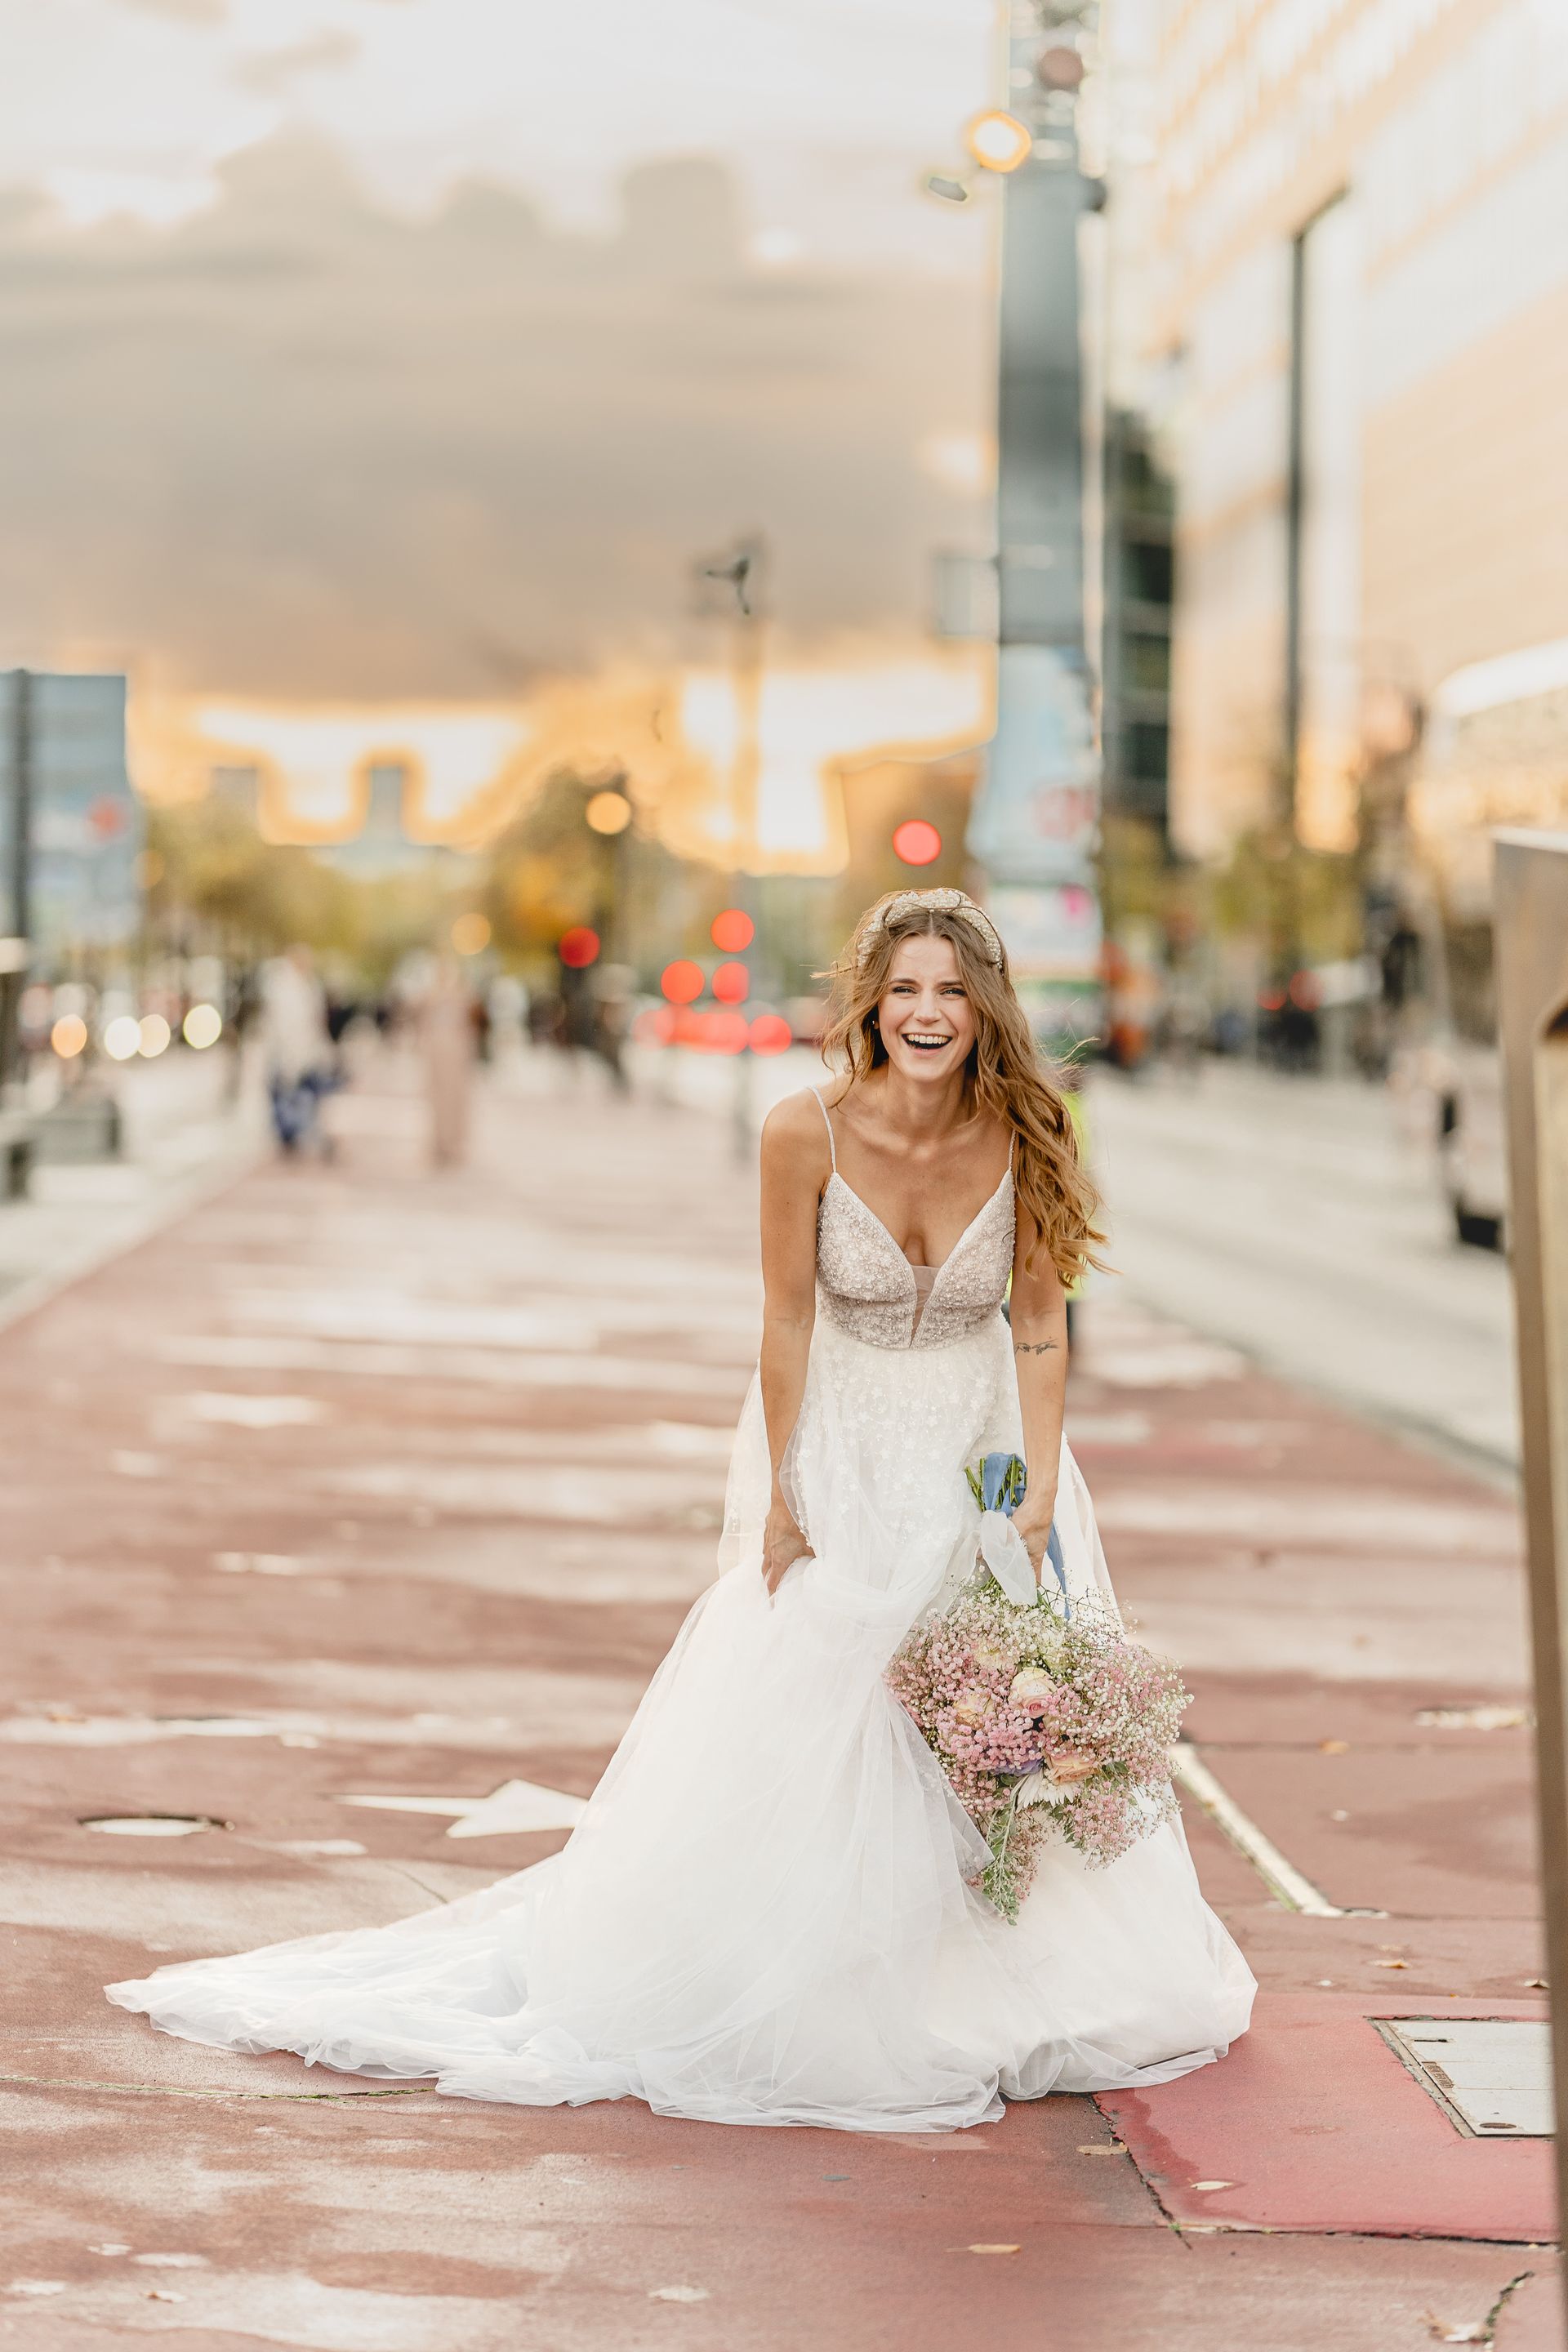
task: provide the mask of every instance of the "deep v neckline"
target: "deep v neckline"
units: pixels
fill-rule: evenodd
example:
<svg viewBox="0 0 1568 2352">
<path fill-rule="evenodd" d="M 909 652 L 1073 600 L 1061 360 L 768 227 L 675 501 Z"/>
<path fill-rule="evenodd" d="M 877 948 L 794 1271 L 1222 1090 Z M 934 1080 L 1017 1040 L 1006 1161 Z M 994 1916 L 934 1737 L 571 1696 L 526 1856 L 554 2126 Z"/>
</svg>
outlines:
<svg viewBox="0 0 1568 2352">
<path fill-rule="evenodd" d="M 949 1251 L 932 1270 L 932 1291 L 942 1275 L 965 1244 L 976 1228 L 1001 1196 L 1012 1178 L 1013 1171 L 1010 1162 L 994 1192 L 975 1213 Z M 868 1215 L 885 1237 L 903 1266 L 910 1271 L 912 1282 L 914 1263 L 900 1246 L 886 1223 L 835 1166 L 831 1171 L 828 1184 L 837 1182 Z"/>
</svg>

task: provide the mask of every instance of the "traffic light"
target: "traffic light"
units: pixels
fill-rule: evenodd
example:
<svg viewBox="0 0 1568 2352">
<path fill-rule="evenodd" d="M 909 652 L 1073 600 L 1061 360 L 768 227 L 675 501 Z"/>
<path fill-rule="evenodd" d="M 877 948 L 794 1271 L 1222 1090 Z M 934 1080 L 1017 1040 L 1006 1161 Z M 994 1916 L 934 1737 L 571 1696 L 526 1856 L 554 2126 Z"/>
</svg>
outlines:
<svg viewBox="0 0 1568 2352">
<path fill-rule="evenodd" d="M 912 818 L 900 822 L 892 834 L 892 848 L 901 863 L 914 866 L 925 866 L 934 862 L 942 854 L 942 837 L 936 826 L 925 819 Z"/>
</svg>

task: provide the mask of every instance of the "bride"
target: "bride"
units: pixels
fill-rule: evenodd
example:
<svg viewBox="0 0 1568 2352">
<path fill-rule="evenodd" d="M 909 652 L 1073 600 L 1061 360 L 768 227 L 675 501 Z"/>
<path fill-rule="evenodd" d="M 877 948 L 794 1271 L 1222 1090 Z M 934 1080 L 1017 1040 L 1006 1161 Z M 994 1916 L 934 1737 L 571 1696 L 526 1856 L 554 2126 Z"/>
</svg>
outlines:
<svg viewBox="0 0 1568 2352">
<path fill-rule="evenodd" d="M 1152 2084 L 1216 2059 L 1247 2026 L 1254 1980 L 1200 1894 L 1178 1822 L 1159 1826 L 1110 1867 L 1093 1868 L 1057 1837 L 1013 1925 L 975 1890 L 989 1853 L 883 1676 L 910 1626 L 955 1591 L 974 1563 L 978 1517 L 963 1466 L 988 1450 L 1022 1453 L 1029 1485 L 1015 1520 L 1038 1578 L 1053 1527 L 1069 1592 L 1110 1591 L 1088 1492 L 1063 1435 L 1068 1282 L 1099 1238 L 1064 1100 L 1040 1067 L 992 922 L 963 893 L 944 888 L 889 896 L 863 917 L 840 963 L 828 1048 L 840 1079 L 783 1102 L 768 1120 L 761 1150 L 765 1318 L 761 1361 L 733 1449 L 720 1579 L 693 1608 L 565 1849 L 481 1894 L 397 1924 L 166 1968 L 109 1993 L 168 2032 L 242 2053 L 284 2050 L 346 2073 L 435 2079 L 448 2095 L 542 2105 L 635 2095 L 667 2115 L 742 2124 L 814 2125 L 868 2131 L 946 2130 L 996 2119 L 1006 2098 Z"/>
</svg>

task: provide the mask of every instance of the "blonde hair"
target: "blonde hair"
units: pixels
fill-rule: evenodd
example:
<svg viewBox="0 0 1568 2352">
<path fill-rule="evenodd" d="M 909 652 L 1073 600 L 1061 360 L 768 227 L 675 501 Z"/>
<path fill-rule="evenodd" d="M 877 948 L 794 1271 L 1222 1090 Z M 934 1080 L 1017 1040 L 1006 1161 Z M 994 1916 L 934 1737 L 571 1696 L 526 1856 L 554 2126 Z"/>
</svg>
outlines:
<svg viewBox="0 0 1568 2352">
<path fill-rule="evenodd" d="M 1035 1229 L 1023 1262 L 1030 1270 L 1042 1244 L 1063 1284 L 1069 1286 L 1100 1262 L 1094 1247 L 1105 1238 L 1095 1223 L 1099 1200 L 1082 1165 L 1074 1123 L 1061 1083 L 1043 1064 L 1009 975 L 1004 949 L 999 967 L 988 955 L 984 936 L 965 915 L 900 893 L 889 893 L 863 914 L 831 971 L 830 1013 L 822 1045 L 824 1058 L 858 1081 L 889 1060 L 875 1018 L 900 945 L 914 936 L 936 936 L 951 943 L 973 1012 L 976 1034 L 965 1076 L 976 1105 L 1005 1123 L 1016 1139 L 1015 1181 L 1017 1202 Z"/>
</svg>

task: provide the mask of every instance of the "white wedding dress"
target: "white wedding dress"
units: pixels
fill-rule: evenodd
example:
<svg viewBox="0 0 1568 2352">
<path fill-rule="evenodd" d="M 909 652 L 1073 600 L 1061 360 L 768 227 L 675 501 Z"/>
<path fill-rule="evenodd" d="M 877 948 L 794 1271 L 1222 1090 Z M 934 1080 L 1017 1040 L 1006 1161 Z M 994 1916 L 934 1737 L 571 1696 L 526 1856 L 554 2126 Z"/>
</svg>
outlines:
<svg viewBox="0 0 1568 2352">
<path fill-rule="evenodd" d="M 922 1293 L 910 1262 L 835 1167 L 818 1217 L 819 1314 L 785 1480 L 815 1556 L 792 1569 L 771 1603 L 759 1573 L 771 1468 L 754 1382 L 733 1449 L 720 1578 L 692 1609 L 574 1834 L 562 1853 L 478 1895 L 396 1924 L 169 1967 L 109 1993 L 171 2034 L 242 2053 L 286 2050 L 346 2073 L 435 2079 L 451 2095 L 541 2105 L 635 2095 L 663 2114 L 738 2124 L 815 2125 L 868 2131 L 945 2130 L 997 2118 L 1003 2099 L 1156 2084 L 1217 2058 L 1247 2026 L 1255 1984 L 1239 1951 L 1202 1899 L 1179 1823 L 1163 1825 L 1110 1868 L 1091 1869 L 1062 1841 L 1049 1846 L 1016 1925 L 1008 1926 L 972 1887 L 988 1853 L 882 1675 L 903 1634 L 973 1567 L 979 1521 L 963 1466 L 982 1452 L 1022 1449 L 1016 1374 L 1002 1304 L 1015 1242 L 1010 1172 Z M 1087 1487 L 1064 1442 L 1057 1520 L 1069 1590 L 1110 1589 Z"/>
</svg>

